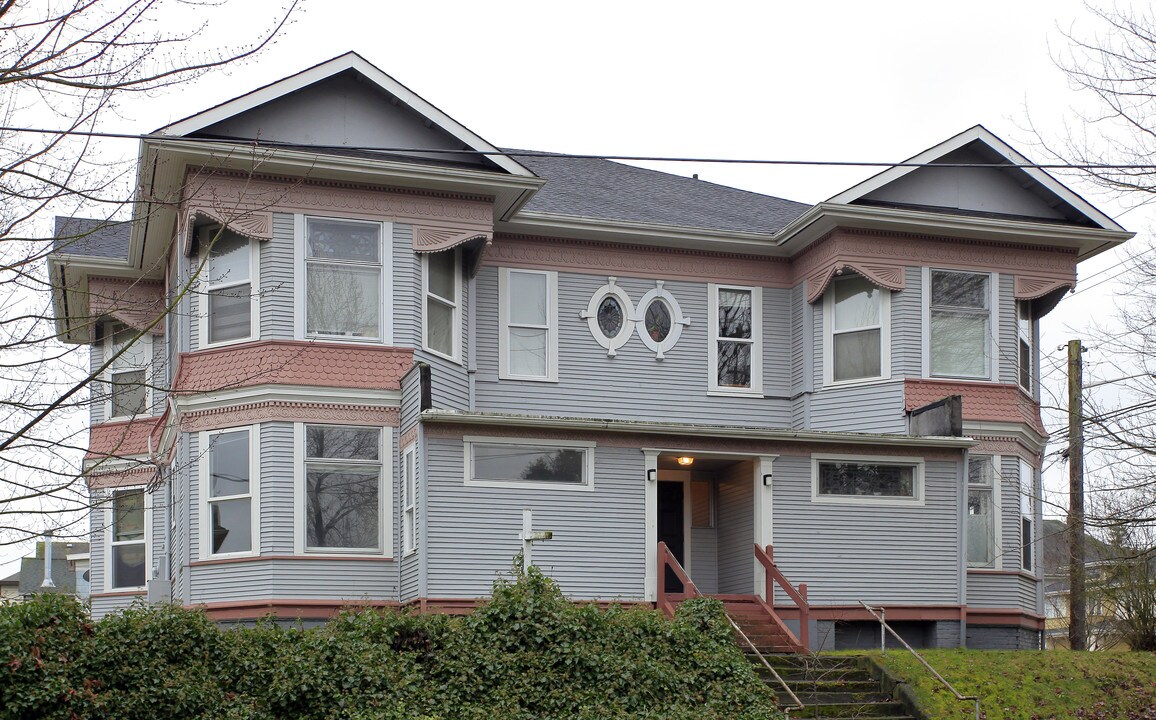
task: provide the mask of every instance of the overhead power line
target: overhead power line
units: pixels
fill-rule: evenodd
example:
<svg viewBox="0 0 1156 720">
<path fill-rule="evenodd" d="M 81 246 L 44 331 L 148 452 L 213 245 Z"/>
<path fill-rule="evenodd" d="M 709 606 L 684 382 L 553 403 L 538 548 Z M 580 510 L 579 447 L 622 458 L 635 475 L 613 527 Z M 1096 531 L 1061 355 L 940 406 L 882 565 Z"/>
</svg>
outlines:
<svg viewBox="0 0 1156 720">
<path fill-rule="evenodd" d="M 863 161 L 696 157 L 568 153 L 500 149 L 493 151 L 459 149 L 305 144 L 301 143 L 280 143 L 251 138 L 174 136 L 75 130 L 0 126 L 0 132 L 7 132 L 116 139 L 218 143 L 223 142 L 243 144 L 257 148 L 311 149 L 321 151 L 356 151 L 403 154 L 437 154 L 451 156 L 471 155 L 480 157 L 501 156 L 653 162 L 838 167 L 873 167 L 882 168 L 909 167 L 1017 169 L 1063 170 L 1122 170 L 1156 171 L 1156 164 L 1032 163 L 997 162 L 990 163 L 900 162 Z"/>
</svg>

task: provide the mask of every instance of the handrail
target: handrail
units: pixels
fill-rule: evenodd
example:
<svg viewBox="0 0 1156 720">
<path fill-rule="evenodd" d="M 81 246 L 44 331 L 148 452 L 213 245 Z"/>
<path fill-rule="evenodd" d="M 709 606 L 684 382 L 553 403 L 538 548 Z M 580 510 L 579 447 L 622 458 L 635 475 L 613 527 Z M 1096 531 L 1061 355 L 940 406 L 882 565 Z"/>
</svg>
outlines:
<svg viewBox="0 0 1156 720">
<path fill-rule="evenodd" d="M 733 628 L 741 637 L 763 664 L 772 674 L 785 691 L 794 704 L 794 707 L 783 708 L 788 719 L 791 710 L 801 710 L 806 707 L 798 697 L 770 663 L 749 638 L 737 623 L 728 614 L 727 618 Z"/>
<path fill-rule="evenodd" d="M 774 588 L 773 583 L 777 583 L 782 589 L 795 603 L 799 610 L 800 629 L 799 640 L 804 649 L 809 649 L 809 602 L 807 596 L 807 587 L 806 583 L 800 583 L 797 589 L 791 584 L 779 569 L 773 558 L 773 545 L 767 545 L 765 549 L 761 547 L 756 543 L 754 547 L 756 558 L 766 571 L 765 600 L 770 607 L 774 608 Z"/>
<path fill-rule="evenodd" d="M 881 628 L 893 636 L 942 684 L 960 701 L 973 701 L 975 706 L 975 720 L 980 720 L 980 701 L 978 696 L 965 696 L 960 693 L 944 678 L 887 623 L 884 617 L 877 613 L 874 608 L 860 599 L 859 603 L 881 624 Z M 881 650 L 885 654 L 885 634 Z M 885 608 L 879 607 L 881 611 L 885 612 Z"/>
<path fill-rule="evenodd" d="M 666 568 L 669 567 L 683 584 L 685 596 L 698 597 L 702 596 L 695 585 L 677 559 L 670 551 L 665 542 L 659 541 L 658 549 L 657 607 L 669 617 L 674 617 L 674 606 L 666 600 Z M 786 708 L 788 719 L 790 710 L 804 708 L 805 706 L 744 632 L 727 613 L 728 621 L 771 673 L 795 704 L 793 708 Z"/>
</svg>

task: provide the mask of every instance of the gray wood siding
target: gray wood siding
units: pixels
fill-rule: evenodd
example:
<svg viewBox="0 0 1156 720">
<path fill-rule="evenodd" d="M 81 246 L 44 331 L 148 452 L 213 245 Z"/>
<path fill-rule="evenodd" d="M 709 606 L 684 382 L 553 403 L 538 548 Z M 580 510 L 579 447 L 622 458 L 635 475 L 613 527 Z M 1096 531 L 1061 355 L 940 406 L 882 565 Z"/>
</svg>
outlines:
<svg viewBox="0 0 1156 720">
<path fill-rule="evenodd" d="M 184 596 L 191 603 L 193 570 L 190 564 L 199 559 L 200 526 L 199 507 L 199 494 L 200 490 L 199 475 L 199 469 L 202 459 L 201 455 L 200 438 L 198 433 L 190 433 L 187 435 L 189 446 L 189 457 L 186 490 L 188 517 L 188 544 L 185 550 L 185 561 L 188 571 Z"/>
<path fill-rule="evenodd" d="M 257 559 L 249 562 L 192 567 L 190 603 L 205 603 L 260 599 L 397 600 L 396 573 L 392 563 L 379 560 Z"/>
<path fill-rule="evenodd" d="M 295 481 L 293 424 L 286 422 L 271 422 L 260 425 L 261 472 L 259 481 L 260 495 L 260 553 L 265 554 L 289 555 L 294 553 L 294 501 Z"/>
<path fill-rule="evenodd" d="M 1014 275 L 1004 273 L 999 275 L 999 328 L 997 338 L 997 345 L 999 374 L 996 380 L 1007 383 L 1018 383 L 1018 333 L 1014 292 Z"/>
<path fill-rule="evenodd" d="M 705 284 L 669 280 L 663 286 L 676 298 L 685 316 L 691 319 L 676 346 L 659 362 L 635 334 L 611 359 L 591 336 L 586 320 L 579 318 L 594 292 L 608 281 L 606 276 L 559 272 L 559 382 L 498 381 L 498 268 L 484 266 L 477 278 L 477 366 L 476 401 L 478 410 L 549 415 L 568 415 L 652 420 L 657 418 L 688 422 L 786 427 L 790 420 L 789 290 L 764 288 L 762 305 L 764 342 L 763 359 L 764 391 L 768 398 L 707 397 L 707 371 L 709 319 L 707 315 L 708 290 Z M 620 277 L 617 282 L 635 303 L 655 285 L 653 280 Z"/>
<path fill-rule="evenodd" d="M 690 555 L 691 561 L 688 573 L 698 589 L 704 593 L 711 594 L 719 592 L 718 569 L 718 530 L 714 528 L 692 528 L 690 539 Z"/>
<path fill-rule="evenodd" d="M 826 431 L 884 433 L 905 434 L 907 429 L 904 408 L 904 384 L 901 380 L 860 385 L 831 387 L 814 393 L 810 401 L 810 429 Z"/>
<path fill-rule="evenodd" d="M 189 543 L 190 539 L 189 528 L 190 516 L 188 502 L 188 491 L 190 472 L 190 434 L 182 433 L 178 440 L 176 455 L 177 462 L 170 480 L 172 491 L 172 509 L 175 525 L 173 532 L 173 544 L 170 554 L 170 571 L 173 582 L 172 594 L 174 603 L 183 603 L 188 594 L 188 581 Z"/>
<path fill-rule="evenodd" d="M 259 244 L 259 278 L 256 284 L 260 291 L 260 339 L 293 339 L 295 334 L 294 323 L 295 226 L 294 215 L 290 213 L 273 213 L 272 238 Z"/>
<path fill-rule="evenodd" d="M 1022 542 L 1021 538 L 1022 532 L 1020 509 L 1019 457 L 1005 454 L 1001 459 L 1001 511 L 1003 523 L 1002 534 L 1003 555 L 1002 560 L 1002 570 L 1018 570 L 1022 568 Z"/>
<path fill-rule="evenodd" d="M 106 383 L 95 381 L 89 384 L 89 391 L 91 400 L 89 404 L 90 424 L 96 424 L 106 421 L 106 404 L 108 388 Z M 90 373 L 95 374 L 104 361 L 104 342 L 96 342 L 89 346 Z"/>
<path fill-rule="evenodd" d="M 905 272 L 906 289 L 891 293 L 891 369 L 893 378 L 913 377 L 917 378 L 922 376 L 922 318 L 923 314 L 922 297 L 922 267 L 906 267 Z"/>
<path fill-rule="evenodd" d="M 421 288 L 420 262 L 413 250 L 412 242 L 413 230 L 411 224 L 393 223 L 392 261 L 393 259 L 394 327 L 394 342 L 395 346 L 418 348 L 421 344 L 421 317 L 419 299 Z"/>
<path fill-rule="evenodd" d="M 958 603 L 960 599 L 958 481 L 958 463 L 939 461 L 925 463 L 925 505 L 907 507 L 812 502 L 811 458 L 785 455 L 774 462 L 773 542 L 776 561 L 793 584 L 808 583 L 812 604 L 854 604 L 860 600 L 884 603 Z"/>
<path fill-rule="evenodd" d="M 152 341 L 152 347 L 151 366 L 149 370 L 150 397 L 151 403 L 149 412 L 154 415 L 160 415 L 165 412 L 168 396 L 165 389 L 169 387 L 169 377 L 167 367 L 167 349 L 165 338 L 153 336 Z"/>
<path fill-rule="evenodd" d="M 464 486 L 464 452 L 460 438 L 427 437 L 428 523 L 426 527 L 429 597 L 488 597 L 495 577 L 510 570 L 512 559 L 521 549 L 522 508 L 533 509 L 535 528 L 554 531 L 553 540 L 536 544 L 532 552 L 535 564 L 557 581 L 568 597 L 642 599 L 645 572 L 644 457 L 638 449 L 597 446 L 592 452 L 595 473 L 593 491 Z"/>
<path fill-rule="evenodd" d="M 981 573 L 969 572 L 967 578 L 967 604 L 974 607 L 985 608 L 1016 608 L 1021 607 L 1019 595 L 1019 577 L 1015 575 L 999 573 Z"/>
<path fill-rule="evenodd" d="M 402 378 L 401 385 L 401 395 L 399 420 L 400 428 L 403 432 L 417 424 L 420 418 L 420 406 L 421 398 L 420 375 L 419 371 L 411 371 Z"/>
<path fill-rule="evenodd" d="M 753 561 L 754 526 L 753 469 L 751 463 L 745 461 L 737 463 L 719 476 L 718 501 L 717 515 L 718 519 L 718 588 L 720 593 L 749 594 L 753 589 Z"/>
</svg>

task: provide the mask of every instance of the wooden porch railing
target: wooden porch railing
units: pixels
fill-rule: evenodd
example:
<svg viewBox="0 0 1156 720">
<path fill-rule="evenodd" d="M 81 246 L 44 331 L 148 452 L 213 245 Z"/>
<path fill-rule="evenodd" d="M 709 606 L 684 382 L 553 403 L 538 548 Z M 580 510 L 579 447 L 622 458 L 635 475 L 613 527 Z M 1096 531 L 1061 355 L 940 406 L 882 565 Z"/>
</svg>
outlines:
<svg viewBox="0 0 1156 720">
<path fill-rule="evenodd" d="M 666 588 L 666 569 L 670 568 L 683 585 L 684 590 L 680 597 L 685 598 L 698 597 L 702 595 L 665 543 L 660 541 L 658 545 L 657 590 L 657 608 L 670 618 L 674 618 L 675 610 L 674 605 L 670 602 Z"/>
<path fill-rule="evenodd" d="M 810 648 L 809 639 L 809 603 L 807 597 L 807 587 L 806 583 L 800 583 L 797 589 L 791 584 L 779 569 L 773 559 L 773 547 L 769 545 L 764 549 L 755 543 L 754 550 L 756 558 L 766 571 L 765 601 L 772 609 L 774 605 L 774 583 L 778 585 L 795 604 L 799 611 L 799 631 L 798 638 L 804 649 Z"/>
</svg>

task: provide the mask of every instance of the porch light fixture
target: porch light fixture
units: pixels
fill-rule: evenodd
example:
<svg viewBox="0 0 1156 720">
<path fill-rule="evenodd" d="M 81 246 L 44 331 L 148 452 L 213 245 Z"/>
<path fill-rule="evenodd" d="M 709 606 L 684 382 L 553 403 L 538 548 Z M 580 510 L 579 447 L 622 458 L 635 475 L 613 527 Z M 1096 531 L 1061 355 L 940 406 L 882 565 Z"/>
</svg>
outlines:
<svg viewBox="0 0 1156 720">
<path fill-rule="evenodd" d="M 682 466 L 689 466 L 693 464 L 695 458 L 688 456 L 681 456 L 677 458 L 677 463 Z"/>
</svg>

